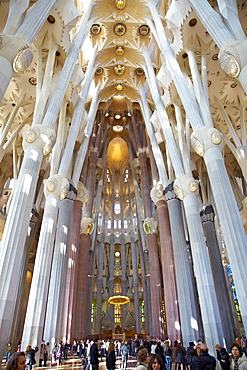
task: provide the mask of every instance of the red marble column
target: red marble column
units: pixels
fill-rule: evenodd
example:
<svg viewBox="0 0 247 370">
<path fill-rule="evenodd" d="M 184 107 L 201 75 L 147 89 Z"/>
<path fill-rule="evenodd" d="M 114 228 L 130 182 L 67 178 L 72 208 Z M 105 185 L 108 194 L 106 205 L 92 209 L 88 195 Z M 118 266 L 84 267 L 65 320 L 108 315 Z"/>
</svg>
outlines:
<svg viewBox="0 0 247 370">
<path fill-rule="evenodd" d="M 153 332 L 152 331 L 152 336 L 156 338 L 163 338 L 164 334 L 163 318 L 162 303 L 162 288 L 161 281 L 160 264 L 158 254 L 157 237 L 156 233 L 151 233 L 153 234 L 147 235 L 147 240 L 149 256 L 150 278 L 151 305 L 151 309 L 152 315 L 151 319 Z"/>
<path fill-rule="evenodd" d="M 181 340 L 181 328 L 179 312 L 178 299 L 175 274 L 174 258 L 173 254 L 171 233 L 170 226 L 168 210 L 167 204 L 165 200 L 160 200 L 156 203 L 157 209 L 157 213 L 159 226 L 161 253 L 162 270 L 164 290 L 166 316 L 167 332 L 169 337 L 174 343 L 174 340 Z"/>
<path fill-rule="evenodd" d="M 147 243 L 149 255 L 150 277 L 151 306 L 152 316 L 151 318 L 153 331 L 152 333 L 152 337 L 163 338 L 164 332 L 163 320 L 162 303 L 162 284 L 161 275 L 159 267 L 160 266 L 158 252 L 157 236 L 156 233 L 151 233 L 153 234 L 147 236 Z M 147 171 L 147 160 L 145 152 L 141 152 L 138 157 L 140 162 L 141 176 L 141 187 L 143 203 L 146 217 L 152 217 L 149 182 L 148 179 L 149 177 Z"/>
<path fill-rule="evenodd" d="M 87 308 L 89 303 L 88 300 L 88 268 L 89 264 L 88 262 L 89 258 L 90 240 L 90 235 L 83 233 L 80 236 L 80 244 L 79 248 L 77 278 L 76 296 L 75 319 L 76 317 L 75 326 L 75 335 L 76 339 L 87 339 Z"/>
</svg>

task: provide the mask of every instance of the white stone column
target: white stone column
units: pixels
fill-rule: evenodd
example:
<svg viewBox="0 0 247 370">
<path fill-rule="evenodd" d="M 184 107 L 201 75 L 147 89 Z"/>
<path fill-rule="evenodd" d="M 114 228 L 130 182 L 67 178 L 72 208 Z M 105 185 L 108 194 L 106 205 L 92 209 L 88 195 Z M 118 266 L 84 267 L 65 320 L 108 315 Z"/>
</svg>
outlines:
<svg viewBox="0 0 247 370">
<path fill-rule="evenodd" d="M 0 289 L 2 300 L 0 311 L 0 339 L 0 354 L 2 357 L 5 352 L 6 343 L 5 338 L 10 336 L 9 331 L 12 323 L 19 281 L 21 274 L 23 261 L 25 254 L 24 248 L 33 201 L 39 172 L 43 156 L 42 150 L 46 150 L 46 143 L 42 140 L 47 140 L 53 134 L 52 130 L 45 130 L 40 127 L 34 127 L 26 132 L 24 138 L 23 142 L 25 153 L 22 165 L 14 192 L 3 235 L 1 247 L 0 273 L 1 277 L 1 282 Z M 16 221 L 18 218 L 18 224 Z"/>
<path fill-rule="evenodd" d="M 60 199 L 56 193 L 58 189 L 57 188 L 49 195 L 48 191 L 46 191 L 46 201 L 37 250 L 31 287 L 29 295 L 28 305 L 26 313 L 26 317 L 23 331 L 22 342 L 22 350 L 24 350 L 29 343 L 33 346 L 39 346 L 43 338 L 43 331 L 46 309 L 47 300 L 51 269 L 53 253 L 54 240 L 55 236 Z M 46 181 L 46 185 L 51 186 L 52 177 Z"/>
<path fill-rule="evenodd" d="M 204 238 L 200 216 L 197 195 L 197 183 L 192 177 L 184 175 L 176 179 L 174 183 L 174 190 L 177 197 L 183 201 L 188 227 L 195 273 L 202 316 L 205 337 L 210 353 L 213 353 L 215 349 L 215 343 L 218 343 L 223 346 L 224 344 L 224 339 L 221 321 L 216 296 L 208 254 Z"/>
<path fill-rule="evenodd" d="M 72 184 L 64 177 L 62 180 L 62 186 L 60 207 L 57 225 L 52 267 L 50 278 L 50 283 L 48 297 L 46 316 L 44 332 L 44 340 L 53 342 L 61 340 L 62 330 L 63 308 L 68 265 L 68 253 L 69 245 L 70 227 L 73 204 L 76 195 L 76 191 Z"/>
</svg>

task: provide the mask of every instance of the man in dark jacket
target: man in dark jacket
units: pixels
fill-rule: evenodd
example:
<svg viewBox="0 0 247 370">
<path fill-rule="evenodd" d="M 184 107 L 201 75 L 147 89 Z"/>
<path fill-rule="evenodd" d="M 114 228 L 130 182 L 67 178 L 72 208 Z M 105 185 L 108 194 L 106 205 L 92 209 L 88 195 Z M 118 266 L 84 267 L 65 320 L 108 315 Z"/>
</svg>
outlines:
<svg viewBox="0 0 247 370">
<path fill-rule="evenodd" d="M 98 370 L 99 366 L 99 358 L 98 341 L 99 341 L 98 338 L 95 338 L 93 343 L 90 349 L 90 363 L 92 366 L 92 370 Z"/>
<path fill-rule="evenodd" d="M 201 343 L 188 350 L 186 354 L 186 358 L 189 364 L 192 368 L 192 370 L 214 370 L 216 366 L 216 360 L 213 356 L 209 355 L 207 346 L 203 343 Z"/>
</svg>

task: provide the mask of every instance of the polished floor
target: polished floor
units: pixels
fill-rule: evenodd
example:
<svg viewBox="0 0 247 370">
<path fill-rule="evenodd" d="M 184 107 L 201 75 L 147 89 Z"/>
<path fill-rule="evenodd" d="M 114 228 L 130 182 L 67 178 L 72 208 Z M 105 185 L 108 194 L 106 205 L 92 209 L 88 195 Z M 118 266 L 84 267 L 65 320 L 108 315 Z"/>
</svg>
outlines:
<svg viewBox="0 0 247 370">
<path fill-rule="evenodd" d="M 51 366 L 49 361 L 47 366 L 46 367 L 42 366 L 42 367 L 37 366 L 37 363 L 33 368 L 33 370 L 41 370 L 41 369 L 45 370 L 68 369 L 78 369 L 83 370 L 83 367 L 82 360 L 77 357 L 78 356 L 74 356 L 67 359 L 69 360 L 64 360 L 61 365 Z M 126 370 L 132 369 L 136 367 L 136 360 L 135 358 L 130 356 L 128 360 L 127 366 Z M 106 364 L 104 356 L 101 361 L 101 359 L 100 358 L 99 369 L 100 370 L 106 370 Z M 116 368 L 116 370 L 121 368 L 121 357 L 117 357 Z M 4 359 L 2 366 L 5 367 L 5 361 Z"/>
</svg>

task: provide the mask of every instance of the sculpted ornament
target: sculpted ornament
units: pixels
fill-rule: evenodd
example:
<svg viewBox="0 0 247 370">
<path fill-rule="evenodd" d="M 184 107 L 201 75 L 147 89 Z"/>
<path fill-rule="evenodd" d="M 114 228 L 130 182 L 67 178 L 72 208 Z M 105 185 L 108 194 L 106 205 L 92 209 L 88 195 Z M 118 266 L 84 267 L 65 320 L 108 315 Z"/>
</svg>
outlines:
<svg viewBox="0 0 247 370">
<path fill-rule="evenodd" d="M 78 200 L 82 202 L 82 206 L 84 206 L 86 203 L 88 199 L 88 191 L 84 184 L 80 181 L 78 183 L 77 191 L 77 195 L 76 200 Z"/>
<path fill-rule="evenodd" d="M 11 63 L 14 71 L 18 73 L 23 71 L 27 69 L 32 62 L 33 56 L 34 54 L 30 44 L 25 40 L 23 40 L 15 36 L 11 35 L 0 34 L 0 55 Z"/>
<path fill-rule="evenodd" d="M 46 197 L 52 194 L 56 196 L 61 200 L 62 200 L 66 198 L 69 192 L 69 183 L 68 179 L 65 178 L 58 174 L 57 174 L 50 177 L 46 180 L 44 180 L 44 193 Z"/>
<path fill-rule="evenodd" d="M 191 135 L 191 144 L 196 153 L 201 156 L 204 156 L 207 150 L 213 147 L 218 147 L 222 152 L 223 148 L 223 144 L 222 135 L 219 131 L 212 127 L 209 128 L 205 126 L 195 130 L 194 131 Z"/>
<path fill-rule="evenodd" d="M 156 205 L 159 200 L 164 200 L 165 198 L 163 194 L 163 185 L 161 183 L 157 183 L 152 189 L 150 193 L 151 197 L 151 198 Z"/>
<path fill-rule="evenodd" d="M 81 221 L 80 230 L 81 235 L 83 233 L 89 235 L 91 235 L 94 229 L 94 224 L 92 218 L 83 217 Z"/>
<path fill-rule="evenodd" d="M 174 191 L 178 199 L 182 200 L 188 195 L 193 193 L 196 195 L 198 195 L 198 181 L 194 179 L 191 175 L 187 175 L 185 174 L 178 177 L 177 178 L 174 182 Z"/>
<path fill-rule="evenodd" d="M 45 155 L 49 154 L 52 150 L 54 146 L 56 139 L 55 132 L 53 129 L 45 127 L 42 125 L 34 125 L 36 126 L 31 126 L 28 130 L 23 133 L 23 148 L 24 150 L 31 145 L 31 146 L 35 146 L 39 148 L 43 153 Z"/>
</svg>

